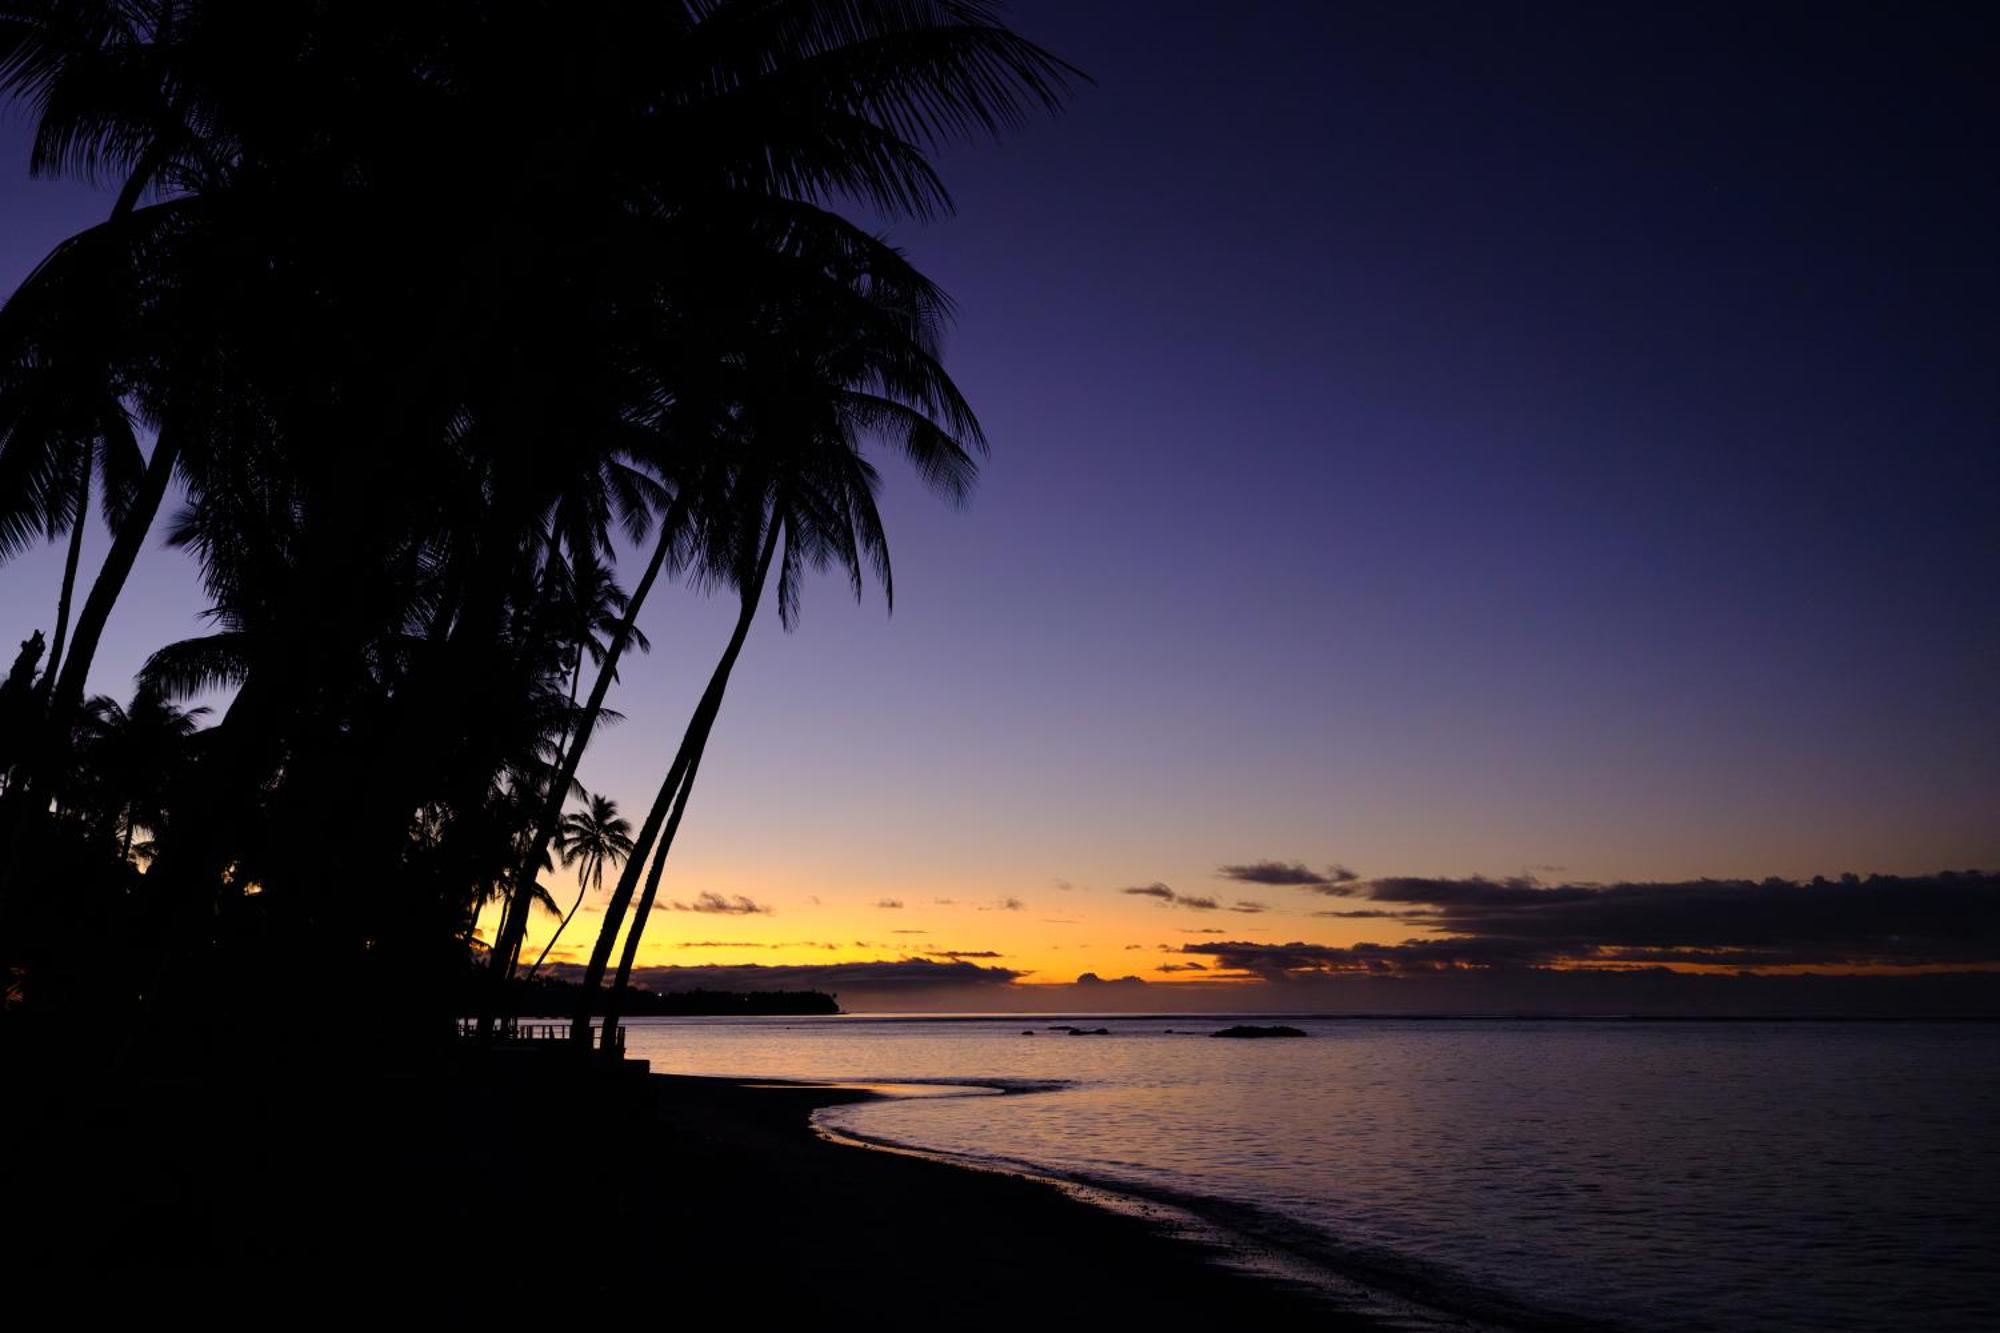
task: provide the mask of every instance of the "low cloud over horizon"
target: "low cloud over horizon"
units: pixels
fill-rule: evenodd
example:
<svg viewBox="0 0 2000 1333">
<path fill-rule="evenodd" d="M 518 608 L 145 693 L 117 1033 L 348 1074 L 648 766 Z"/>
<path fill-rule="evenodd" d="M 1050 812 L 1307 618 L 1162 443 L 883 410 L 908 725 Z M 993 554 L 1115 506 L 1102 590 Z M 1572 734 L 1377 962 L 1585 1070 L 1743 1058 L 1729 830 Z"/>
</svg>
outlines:
<svg viewBox="0 0 2000 1333">
<path fill-rule="evenodd" d="M 742 894 L 728 897 L 712 892 L 702 892 L 692 903 L 672 902 L 671 907 L 676 911 L 731 915 L 771 914 L 775 909 L 757 903 Z"/>
<path fill-rule="evenodd" d="M 1739 970 L 1818 968 L 1884 969 L 2000 967 L 2000 877 L 1969 871 L 1918 877 L 1873 876 L 1799 882 L 1777 879 L 1546 885 L 1528 876 L 1509 879 L 1392 877 L 1341 883 L 1332 892 L 1399 906 L 1315 914 L 1397 920 L 1432 933 L 1398 942 L 1339 945 L 1234 941 L 1184 944 L 1181 952 L 1211 957 L 1230 971 L 1275 980 L 1311 973 L 1424 971 L 1506 967 L 1721 967 Z"/>
<path fill-rule="evenodd" d="M 1313 872 L 1301 862 L 1283 862 L 1275 860 L 1264 860 L 1250 863 L 1220 866 L 1216 872 L 1219 877 L 1245 883 L 1274 887 L 1304 887 L 1316 892 L 1335 893 L 1345 892 L 1342 886 L 1354 883 L 1360 878 L 1355 872 L 1340 864 L 1330 865 L 1325 872 Z"/>
<path fill-rule="evenodd" d="M 1148 884 L 1120 889 L 1121 894 L 1154 898 L 1164 905 L 1199 911 L 1213 911 L 1224 910 L 1248 914 L 1258 914 L 1269 910 L 1268 904 L 1256 901 L 1240 899 L 1226 905 L 1213 896 L 1182 894 L 1160 881 Z"/>
</svg>

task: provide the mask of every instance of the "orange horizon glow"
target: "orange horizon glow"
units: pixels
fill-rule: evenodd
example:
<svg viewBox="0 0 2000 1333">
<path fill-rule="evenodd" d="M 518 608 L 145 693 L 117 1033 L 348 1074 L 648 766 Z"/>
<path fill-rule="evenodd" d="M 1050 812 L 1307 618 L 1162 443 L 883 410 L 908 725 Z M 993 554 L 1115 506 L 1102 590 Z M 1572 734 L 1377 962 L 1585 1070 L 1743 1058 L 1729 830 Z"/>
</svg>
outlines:
<svg viewBox="0 0 2000 1333">
<path fill-rule="evenodd" d="M 1271 905 L 1255 913 L 1181 911 L 1113 890 L 1050 887 L 1032 898 L 1001 892 L 913 895 L 772 894 L 759 882 L 708 891 L 727 903 L 747 900 L 769 911 L 694 911 L 699 895 L 662 893 L 638 953 L 638 968 L 759 965 L 784 967 L 925 960 L 1012 969 L 1015 987 L 1032 990 L 1073 985 L 1086 973 L 1109 982 L 1134 975 L 1154 987 L 1252 987 L 1267 979 L 1254 972 L 1228 970 L 1204 955 L 1183 953 L 1181 945 L 1206 940 L 1344 947 L 1464 938 L 1414 929 L 1384 932 L 1381 921 L 1340 921 L 1312 916 L 1309 903 L 1286 902 L 1267 892 Z M 1581 959 L 1538 965 L 1539 971 L 1633 974 L 1658 969 L 1687 975 L 1826 976 L 1909 976 L 1935 973 L 2000 971 L 2000 965 L 1949 963 L 1733 966 L 1726 963 L 1645 963 Z M 589 895 L 547 962 L 581 963 L 587 959 L 601 922 L 608 890 Z M 1432 969 L 1354 967 L 1302 975 L 1348 978 L 1490 972 L 1497 969 L 1461 966 Z M 523 960 L 536 959 L 560 919 L 538 910 L 527 931 Z M 477 937 L 490 940 L 500 909 L 491 903 L 481 916 Z M 565 907 L 576 889 L 565 875 L 546 886 Z"/>
</svg>

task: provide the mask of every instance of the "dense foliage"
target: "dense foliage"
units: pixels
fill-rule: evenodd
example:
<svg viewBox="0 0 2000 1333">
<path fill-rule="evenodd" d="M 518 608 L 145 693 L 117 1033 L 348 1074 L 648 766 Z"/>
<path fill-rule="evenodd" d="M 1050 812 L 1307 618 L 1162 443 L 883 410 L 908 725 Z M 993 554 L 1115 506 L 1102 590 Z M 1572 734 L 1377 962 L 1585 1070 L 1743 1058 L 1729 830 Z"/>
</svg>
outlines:
<svg viewBox="0 0 2000 1333">
<path fill-rule="evenodd" d="M 25 643 L 0 695 L 0 946 L 8 971 L 8 1029 L 54 1042 L 114 1029 L 139 1050 L 263 1041 L 264 997 L 284 997 L 287 1018 L 421 1044 L 448 1033 L 469 958 L 501 982 L 514 970 L 528 913 L 550 905 L 536 875 L 573 842 L 577 768 L 638 635 L 639 608 L 661 578 L 735 591 L 743 613 L 639 835 L 598 833 L 584 874 L 624 862 L 587 986 L 596 991 L 629 915 L 612 1013 L 745 631 L 770 587 L 788 625 L 810 570 L 890 579 L 870 448 L 899 455 L 946 498 L 964 496 L 984 441 L 938 357 L 949 301 L 888 242 L 839 211 L 922 217 L 950 206 L 926 153 L 940 139 L 999 131 L 1062 97 L 1068 67 L 1005 29 L 985 0 L 394 0 L 14 0 L 0 4 L 0 86 L 35 118 L 34 170 L 112 185 L 106 218 L 60 244 L 0 309 L 0 558 L 43 539 L 71 542 L 50 631 Z M 197 565 L 211 604 L 206 634 L 157 648 L 127 706 L 85 695 L 94 653 L 132 567 L 162 535 Z M 96 512 L 112 538 L 101 569 L 79 570 L 80 536 Z M 490 950 L 473 933 L 482 904 L 508 905 Z M 620 542 L 641 554 L 629 591 L 613 577 Z"/>
</svg>

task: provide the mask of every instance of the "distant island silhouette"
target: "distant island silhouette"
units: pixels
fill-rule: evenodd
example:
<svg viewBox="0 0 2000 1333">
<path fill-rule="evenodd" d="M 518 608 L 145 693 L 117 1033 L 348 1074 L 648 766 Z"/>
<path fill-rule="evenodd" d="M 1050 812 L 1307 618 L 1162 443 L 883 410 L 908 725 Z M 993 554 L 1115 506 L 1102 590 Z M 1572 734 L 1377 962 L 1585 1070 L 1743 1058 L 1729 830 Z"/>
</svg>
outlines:
<svg viewBox="0 0 2000 1333">
<path fill-rule="evenodd" d="M 834 995 L 818 991 L 725 991 L 705 989 L 659 992 L 635 985 L 619 1007 L 620 1016 L 837 1015 L 842 1011 Z M 582 987 L 556 977 L 512 979 L 499 1005 L 498 1015 L 509 1018 L 569 1017 L 578 1013 L 586 998 Z M 592 1017 L 603 1018 L 609 1006 L 601 995 L 590 1006 Z"/>
</svg>

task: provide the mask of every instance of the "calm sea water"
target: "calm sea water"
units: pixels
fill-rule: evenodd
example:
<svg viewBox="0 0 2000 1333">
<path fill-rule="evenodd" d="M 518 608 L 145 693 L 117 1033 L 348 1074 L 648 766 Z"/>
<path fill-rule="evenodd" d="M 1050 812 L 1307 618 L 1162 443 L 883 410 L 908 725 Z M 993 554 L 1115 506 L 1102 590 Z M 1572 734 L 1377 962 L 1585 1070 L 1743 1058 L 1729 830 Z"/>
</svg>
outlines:
<svg viewBox="0 0 2000 1333">
<path fill-rule="evenodd" d="M 1221 1021 L 1180 1018 L 1013 1017 L 637 1020 L 629 1048 L 661 1072 L 1011 1088 L 1021 1095 L 924 1096 L 824 1111 L 828 1125 L 869 1138 L 1188 1201 L 1213 1218 L 1268 1223 L 1329 1266 L 1475 1311 L 1488 1299 L 1640 1329 L 2000 1329 L 2000 1024 L 1281 1020 L 1309 1030 L 1310 1041 L 1208 1040 Z M 1056 1022 L 1110 1028 L 1111 1036 L 1072 1037 L 1048 1029 Z"/>
</svg>

